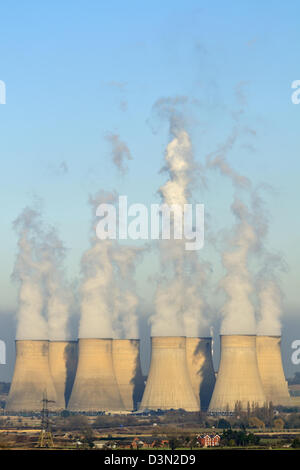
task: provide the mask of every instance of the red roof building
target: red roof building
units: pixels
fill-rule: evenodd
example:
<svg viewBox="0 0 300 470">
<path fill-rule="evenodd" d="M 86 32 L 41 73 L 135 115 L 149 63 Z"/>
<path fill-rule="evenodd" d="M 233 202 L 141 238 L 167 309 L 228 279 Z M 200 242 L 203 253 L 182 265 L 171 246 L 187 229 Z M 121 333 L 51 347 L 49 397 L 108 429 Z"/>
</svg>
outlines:
<svg viewBox="0 0 300 470">
<path fill-rule="evenodd" d="M 201 436 L 201 435 L 197 437 L 199 443 L 204 447 L 210 447 L 219 446 L 221 437 L 218 434 L 214 435 L 210 435 L 206 434 Z"/>
</svg>

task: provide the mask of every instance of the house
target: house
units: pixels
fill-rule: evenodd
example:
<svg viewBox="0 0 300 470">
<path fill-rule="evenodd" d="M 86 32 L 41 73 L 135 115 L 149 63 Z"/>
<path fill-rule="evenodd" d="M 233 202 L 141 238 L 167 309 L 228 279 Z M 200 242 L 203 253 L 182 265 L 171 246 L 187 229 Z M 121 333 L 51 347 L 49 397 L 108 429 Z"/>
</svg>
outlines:
<svg viewBox="0 0 300 470">
<path fill-rule="evenodd" d="M 167 440 L 155 439 L 150 445 L 149 443 L 149 447 L 153 448 L 168 447 L 169 443 L 169 441 Z"/>
<path fill-rule="evenodd" d="M 212 447 L 219 446 L 221 437 L 217 434 L 215 435 L 211 435 L 205 434 L 207 435 L 201 435 L 197 436 L 197 439 L 199 443 L 200 443 L 202 447 Z"/>
<path fill-rule="evenodd" d="M 133 449 L 137 449 L 145 447 L 145 443 L 136 437 L 137 438 L 134 438 L 132 442 L 130 447 Z"/>
<path fill-rule="evenodd" d="M 142 441 L 137 437 L 135 437 L 131 443 L 130 446 L 131 449 L 137 449 L 141 448 L 148 449 L 159 447 L 167 447 L 169 443 L 169 441 L 168 440 L 154 439 L 150 438 L 146 438 Z"/>
</svg>

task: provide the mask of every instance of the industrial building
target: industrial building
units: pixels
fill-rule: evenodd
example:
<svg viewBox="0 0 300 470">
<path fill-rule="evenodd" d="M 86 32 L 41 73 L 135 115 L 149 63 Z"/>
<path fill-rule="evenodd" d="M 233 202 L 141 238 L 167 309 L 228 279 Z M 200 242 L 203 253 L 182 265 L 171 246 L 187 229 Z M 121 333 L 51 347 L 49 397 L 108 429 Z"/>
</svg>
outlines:
<svg viewBox="0 0 300 470">
<path fill-rule="evenodd" d="M 139 410 L 176 409 L 183 409 L 187 411 L 199 411 L 200 407 L 193 390 L 188 369 L 186 355 L 186 337 L 168 337 L 160 336 L 151 338 L 151 344 L 152 348 L 150 369 L 141 405 Z"/>
<path fill-rule="evenodd" d="M 72 392 L 67 408 L 71 411 L 93 412 L 98 411 L 114 411 L 116 412 L 125 410 L 118 387 L 113 365 L 112 348 L 112 339 L 103 339 L 79 338 L 78 349 L 78 364 Z"/>
<path fill-rule="evenodd" d="M 49 409 L 54 410 L 59 409 L 56 392 L 52 377 L 50 372 L 49 361 L 49 341 L 45 340 L 16 340 L 16 359 L 13 377 L 5 410 L 9 412 L 16 412 L 39 411 L 42 409 L 42 399 L 46 396 L 49 401 Z"/>
<path fill-rule="evenodd" d="M 275 405 L 281 405 L 286 406 L 291 405 L 290 395 L 288 389 L 288 385 L 284 375 L 281 352 L 281 336 L 256 336 L 256 342 L 258 365 L 260 375 L 267 401 L 271 402 Z"/>
<path fill-rule="evenodd" d="M 211 337 L 157 336 L 151 338 L 151 362 L 145 390 L 140 361 L 140 341 L 136 339 L 104 339 L 82 338 L 76 341 L 17 340 L 15 369 L 5 409 L 8 413 L 23 412 L 39 412 L 42 407 L 42 401 L 45 396 L 49 402 L 49 411 L 60 411 L 66 408 L 71 411 L 80 412 L 123 412 L 155 410 L 182 409 L 189 411 L 207 410 L 211 413 L 233 413 L 237 405 L 244 410 L 253 405 L 262 406 L 269 402 L 285 406 L 292 404 L 284 374 L 281 353 L 281 336 L 229 335 L 221 335 L 221 355 L 219 369 L 216 381 L 212 358 L 212 341 Z"/>
<path fill-rule="evenodd" d="M 209 412 L 214 413 L 233 412 L 237 403 L 242 409 L 246 410 L 249 404 L 255 404 L 262 407 L 267 402 L 259 372 L 256 351 L 256 335 L 221 335 L 221 352 L 220 365 L 214 390 L 209 407 Z"/>
</svg>

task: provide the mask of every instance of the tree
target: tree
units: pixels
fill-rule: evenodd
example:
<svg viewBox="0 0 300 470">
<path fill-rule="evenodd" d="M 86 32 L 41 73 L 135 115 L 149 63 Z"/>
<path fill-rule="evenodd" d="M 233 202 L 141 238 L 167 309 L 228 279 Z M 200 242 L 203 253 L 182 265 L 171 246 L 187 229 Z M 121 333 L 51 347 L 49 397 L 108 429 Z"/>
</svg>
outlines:
<svg viewBox="0 0 300 470">
<path fill-rule="evenodd" d="M 253 434 L 249 433 L 249 434 L 244 431 L 234 431 L 231 429 L 223 431 L 221 438 L 221 444 L 230 446 L 234 445 L 241 446 L 254 445 L 258 445 L 260 441 L 259 437 Z"/>
<path fill-rule="evenodd" d="M 256 417 L 250 417 L 249 422 L 250 427 L 262 429 L 265 429 L 265 423 L 263 421 Z"/>
<path fill-rule="evenodd" d="M 168 439 L 170 448 L 172 449 L 170 450 L 175 450 L 178 446 L 179 448 L 180 442 L 176 437 L 173 436 Z"/>
<path fill-rule="evenodd" d="M 248 400 L 247 405 L 247 417 L 248 421 L 249 421 L 251 413 L 251 410 L 250 403 Z"/>
<path fill-rule="evenodd" d="M 223 418 L 220 418 L 217 424 L 217 427 L 221 429 L 227 429 L 231 428 L 231 426 L 230 422 Z"/>
<path fill-rule="evenodd" d="M 94 441 L 93 443 L 94 437 L 93 432 L 91 428 L 89 427 L 88 427 L 84 429 L 83 433 L 84 437 L 82 440 L 83 443 L 90 448 L 93 448 L 94 446 Z"/>
<path fill-rule="evenodd" d="M 234 411 L 235 415 L 238 416 L 241 414 L 242 410 L 242 405 L 241 401 L 237 401 L 235 404 Z"/>
<path fill-rule="evenodd" d="M 281 418 L 275 418 L 273 422 L 275 429 L 283 429 L 284 425 L 284 420 Z"/>
<path fill-rule="evenodd" d="M 287 417 L 286 424 L 288 428 L 300 428 L 300 414 L 298 413 L 292 413 Z"/>
<path fill-rule="evenodd" d="M 189 442 L 189 443 L 190 450 L 194 450 L 192 449 L 198 445 L 198 440 L 196 436 L 194 436 Z"/>
<path fill-rule="evenodd" d="M 155 439 L 153 442 L 153 448 L 160 448 L 161 446 L 161 440 L 159 439 Z"/>
<path fill-rule="evenodd" d="M 62 417 L 56 419 L 55 421 L 56 427 L 67 431 L 80 430 L 85 428 L 89 426 L 89 421 L 87 417 L 86 416 L 78 415 L 73 415 L 66 417 L 62 418 Z"/>
<path fill-rule="evenodd" d="M 250 433 L 248 435 L 248 444 L 251 445 L 258 445 L 260 442 L 260 437 L 254 434 Z"/>
<path fill-rule="evenodd" d="M 292 448 L 296 448 L 299 449 L 300 447 L 300 440 L 299 438 L 295 438 L 292 442 L 291 446 Z"/>
</svg>

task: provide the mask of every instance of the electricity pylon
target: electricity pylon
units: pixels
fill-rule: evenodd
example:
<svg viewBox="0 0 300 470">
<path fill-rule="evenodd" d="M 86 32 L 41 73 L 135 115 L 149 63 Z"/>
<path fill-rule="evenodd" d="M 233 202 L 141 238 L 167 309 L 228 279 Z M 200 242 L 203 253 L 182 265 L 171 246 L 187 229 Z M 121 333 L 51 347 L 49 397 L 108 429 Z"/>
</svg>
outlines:
<svg viewBox="0 0 300 470">
<path fill-rule="evenodd" d="M 49 418 L 49 414 L 48 403 L 54 403 L 53 399 L 48 401 L 46 392 L 44 392 L 42 401 L 43 405 L 42 411 L 41 412 L 42 416 L 41 421 L 41 430 L 39 438 L 39 447 L 44 447 L 48 448 L 54 446 L 53 440 L 53 436 L 51 430 Z"/>
</svg>

